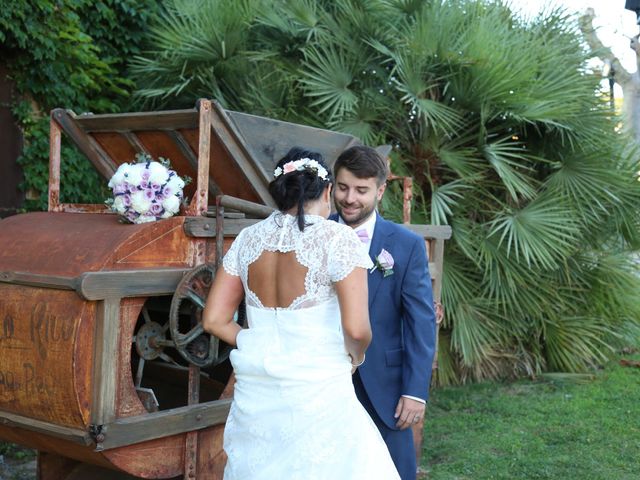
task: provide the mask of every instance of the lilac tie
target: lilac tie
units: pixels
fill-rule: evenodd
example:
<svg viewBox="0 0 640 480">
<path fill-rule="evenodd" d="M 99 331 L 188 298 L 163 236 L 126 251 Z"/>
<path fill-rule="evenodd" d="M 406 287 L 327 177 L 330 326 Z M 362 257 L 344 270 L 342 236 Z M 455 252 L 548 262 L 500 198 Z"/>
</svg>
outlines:
<svg viewBox="0 0 640 480">
<path fill-rule="evenodd" d="M 369 242 L 369 238 L 367 230 L 363 228 L 364 229 L 357 230 L 356 233 L 359 238 L 363 243 L 367 243 Z"/>
</svg>

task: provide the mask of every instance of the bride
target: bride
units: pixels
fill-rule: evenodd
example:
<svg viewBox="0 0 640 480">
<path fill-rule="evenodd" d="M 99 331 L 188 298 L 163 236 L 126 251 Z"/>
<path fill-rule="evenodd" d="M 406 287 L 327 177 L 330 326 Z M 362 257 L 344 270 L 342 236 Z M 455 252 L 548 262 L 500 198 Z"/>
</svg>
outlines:
<svg viewBox="0 0 640 480">
<path fill-rule="evenodd" d="M 277 165 L 269 189 L 279 209 L 268 218 L 242 231 L 229 249 L 208 296 L 203 318 L 205 330 L 237 348 L 230 354 L 236 378 L 234 398 L 225 428 L 224 446 L 228 459 L 224 475 L 225 480 L 358 480 L 393 480 L 399 477 L 385 445 L 375 425 L 357 399 L 350 376 L 365 360 L 365 351 L 371 339 L 367 294 L 367 271 L 373 264 L 352 228 L 328 220 L 333 180 L 320 154 L 293 148 Z M 243 329 L 233 321 L 233 314 L 244 296 L 246 300 L 249 329 Z"/>
</svg>

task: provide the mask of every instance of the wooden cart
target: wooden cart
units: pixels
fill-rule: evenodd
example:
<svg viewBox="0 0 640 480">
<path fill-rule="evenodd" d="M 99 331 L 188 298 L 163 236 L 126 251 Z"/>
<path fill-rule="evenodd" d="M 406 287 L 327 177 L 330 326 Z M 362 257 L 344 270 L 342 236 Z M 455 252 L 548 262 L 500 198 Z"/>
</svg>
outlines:
<svg viewBox="0 0 640 480">
<path fill-rule="evenodd" d="M 222 449 L 222 433 L 233 393 L 233 376 L 228 359 L 229 347 L 202 332 L 199 316 L 218 261 L 240 230 L 266 216 L 274 206 L 267 189 L 275 163 L 294 144 L 321 152 L 329 162 L 358 140 L 352 136 L 224 110 L 217 104 L 201 99 L 195 109 L 163 112 L 80 116 L 58 108 L 51 116 L 49 211 L 16 215 L 0 222 L 0 439 L 38 449 L 38 479 L 45 480 L 148 478 L 182 478 L 221 479 L 226 458 Z M 174 169 L 197 180 L 184 192 L 192 200 L 182 214 L 161 221 L 138 225 L 122 224 L 101 205 L 64 204 L 59 202 L 61 141 L 63 132 L 107 180 L 122 162 L 131 162 L 137 152 L 170 158 Z M 444 241 L 451 234 L 447 227 L 409 226 L 429 238 L 432 268 L 438 298 Z M 241 324 L 245 318 L 241 307 L 236 318 Z"/>
</svg>

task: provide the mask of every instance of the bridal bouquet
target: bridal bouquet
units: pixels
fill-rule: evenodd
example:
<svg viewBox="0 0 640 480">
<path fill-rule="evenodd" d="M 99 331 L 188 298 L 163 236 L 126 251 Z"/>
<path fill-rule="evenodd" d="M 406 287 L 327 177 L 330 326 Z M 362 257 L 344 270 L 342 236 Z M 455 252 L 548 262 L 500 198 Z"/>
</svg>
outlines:
<svg viewBox="0 0 640 480">
<path fill-rule="evenodd" d="M 159 161 L 154 161 L 150 155 L 137 154 L 136 157 L 137 163 L 122 163 L 107 184 L 113 193 L 113 197 L 105 202 L 112 210 L 120 215 L 124 221 L 139 224 L 170 217 L 177 213 L 183 200 L 183 189 L 186 183 L 175 171 L 171 169 L 168 160 L 159 157 Z"/>
</svg>

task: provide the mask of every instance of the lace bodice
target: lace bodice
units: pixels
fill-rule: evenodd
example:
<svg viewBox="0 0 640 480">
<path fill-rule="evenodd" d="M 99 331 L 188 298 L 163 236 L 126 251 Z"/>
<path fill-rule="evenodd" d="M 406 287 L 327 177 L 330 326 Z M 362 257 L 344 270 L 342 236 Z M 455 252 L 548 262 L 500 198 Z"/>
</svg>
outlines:
<svg viewBox="0 0 640 480">
<path fill-rule="evenodd" d="M 360 240 L 351 228 L 315 215 L 305 215 L 305 231 L 299 231 L 296 217 L 277 211 L 264 220 L 241 231 L 224 258 L 223 265 L 226 272 L 232 275 L 240 276 L 245 290 L 247 305 L 265 308 L 256 294 L 248 288 L 248 275 L 249 265 L 257 260 L 264 251 L 288 253 L 294 251 L 298 262 L 307 269 L 305 280 L 305 293 L 296 298 L 286 309 L 299 309 L 319 304 L 335 295 L 334 283 L 343 279 L 356 267 L 371 268 L 373 264 Z"/>
</svg>

